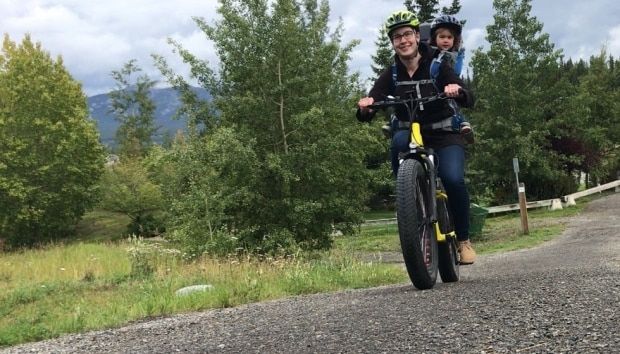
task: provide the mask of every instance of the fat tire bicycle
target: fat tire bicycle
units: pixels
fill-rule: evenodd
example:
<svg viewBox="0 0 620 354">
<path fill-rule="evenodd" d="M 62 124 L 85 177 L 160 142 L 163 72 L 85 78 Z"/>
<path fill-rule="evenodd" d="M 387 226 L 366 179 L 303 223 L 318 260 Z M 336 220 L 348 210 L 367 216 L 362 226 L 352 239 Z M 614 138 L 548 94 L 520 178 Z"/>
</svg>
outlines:
<svg viewBox="0 0 620 354">
<path fill-rule="evenodd" d="M 399 155 L 399 166 L 396 183 L 397 221 L 401 248 L 408 275 L 414 286 L 421 290 L 430 289 L 435 285 L 438 272 L 444 283 L 459 281 L 459 256 L 452 218 L 450 214 L 448 197 L 438 175 L 437 164 L 437 156 L 432 149 L 424 146 L 420 123 L 415 120 L 418 108 L 425 103 L 448 98 L 442 93 L 422 98 L 416 98 L 411 90 L 406 98 L 388 96 L 386 100 L 373 103 L 367 107 L 376 110 L 400 106 L 406 108 L 409 119 L 410 142 L 408 151 Z"/>
</svg>

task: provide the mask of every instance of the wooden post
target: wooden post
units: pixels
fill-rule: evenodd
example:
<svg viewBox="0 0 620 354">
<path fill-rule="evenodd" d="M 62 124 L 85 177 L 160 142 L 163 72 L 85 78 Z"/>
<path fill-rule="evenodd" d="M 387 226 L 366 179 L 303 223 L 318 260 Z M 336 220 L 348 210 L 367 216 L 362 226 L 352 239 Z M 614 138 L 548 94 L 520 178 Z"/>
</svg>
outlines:
<svg viewBox="0 0 620 354">
<path fill-rule="evenodd" d="M 518 193 L 519 199 L 520 213 L 521 219 L 522 231 L 524 235 L 528 235 L 529 233 L 528 219 L 527 210 L 527 205 L 525 191 L 525 187 L 524 183 L 519 183 Z"/>
</svg>

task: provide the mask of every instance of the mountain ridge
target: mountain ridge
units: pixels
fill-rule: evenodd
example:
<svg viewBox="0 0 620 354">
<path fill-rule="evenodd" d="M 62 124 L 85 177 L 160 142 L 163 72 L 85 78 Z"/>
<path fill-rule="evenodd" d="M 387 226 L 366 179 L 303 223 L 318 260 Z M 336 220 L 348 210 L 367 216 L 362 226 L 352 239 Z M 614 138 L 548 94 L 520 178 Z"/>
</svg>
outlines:
<svg viewBox="0 0 620 354">
<path fill-rule="evenodd" d="M 150 97 L 153 101 L 156 107 L 154 115 L 154 125 L 159 128 L 153 138 L 157 142 L 161 142 L 164 136 L 168 134 L 174 134 L 179 130 L 184 130 L 186 127 L 186 120 L 182 118 L 178 119 L 173 118 L 179 107 L 181 106 L 180 95 L 176 89 L 172 88 L 154 88 L 150 90 Z M 100 139 L 103 144 L 107 146 L 115 146 L 115 134 L 119 124 L 114 115 L 109 112 L 110 106 L 109 98 L 108 94 L 99 94 L 93 96 L 87 97 L 87 102 L 91 119 L 94 120 L 100 133 Z M 192 90 L 197 93 L 199 98 L 206 100 L 210 100 L 211 96 L 205 89 L 197 87 L 192 87 Z"/>
</svg>

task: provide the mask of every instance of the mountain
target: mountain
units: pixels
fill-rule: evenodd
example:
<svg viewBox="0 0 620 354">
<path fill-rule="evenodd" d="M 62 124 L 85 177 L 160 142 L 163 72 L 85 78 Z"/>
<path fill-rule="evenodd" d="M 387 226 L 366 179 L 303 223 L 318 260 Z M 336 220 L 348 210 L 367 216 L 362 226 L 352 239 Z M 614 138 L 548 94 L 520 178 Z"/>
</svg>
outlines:
<svg viewBox="0 0 620 354">
<path fill-rule="evenodd" d="M 160 142 L 166 134 L 174 134 L 180 129 L 182 130 L 186 128 L 186 119 L 172 119 L 180 105 L 179 94 L 174 88 L 155 88 L 150 91 L 151 98 L 156 105 L 155 118 L 155 126 L 160 128 L 153 140 Z M 111 146 L 115 145 L 115 134 L 118 127 L 119 123 L 109 111 L 110 107 L 108 94 L 100 94 L 87 98 L 90 115 L 97 125 L 99 129 L 102 143 L 107 146 Z M 193 87 L 194 92 L 196 92 L 201 99 L 209 100 L 212 98 L 204 88 Z"/>
</svg>

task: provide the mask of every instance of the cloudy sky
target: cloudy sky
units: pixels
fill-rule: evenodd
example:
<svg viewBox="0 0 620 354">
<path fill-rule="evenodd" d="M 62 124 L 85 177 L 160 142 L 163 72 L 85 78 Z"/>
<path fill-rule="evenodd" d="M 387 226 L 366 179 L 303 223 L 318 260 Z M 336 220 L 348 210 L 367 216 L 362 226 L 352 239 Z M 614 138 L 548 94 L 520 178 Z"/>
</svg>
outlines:
<svg viewBox="0 0 620 354">
<path fill-rule="evenodd" d="M 21 41 L 25 33 L 30 33 L 34 40 L 42 43 L 43 48 L 55 56 L 61 55 L 70 73 L 81 82 L 88 96 L 108 92 L 114 85 L 110 72 L 119 68 L 130 59 L 136 59 L 145 72 L 154 79 L 160 79 L 150 55 L 154 53 L 163 55 L 177 72 L 186 74 L 187 70 L 165 41 L 170 37 L 180 42 L 193 53 L 216 66 L 217 62 L 212 45 L 191 19 L 192 15 L 202 17 L 211 22 L 216 19 L 218 2 L 214 0 L 178 0 L 174 1 L 150 0 L 0 0 L 0 32 L 7 33 L 13 41 Z M 556 48 L 561 48 L 566 57 L 587 59 L 594 54 L 598 54 L 604 45 L 614 57 L 620 57 L 620 2 L 613 0 L 570 1 L 564 0 L 532 0 L 532 14 L 544 25 L 543 31 L 549 34 Z M 340 18 L 344 24 L 344 40 L 360 39 L 361 43 L 354 52 L 350 65 L 352 70 L 361 72 L 363 77 L 370 75 L 370 57 L 375 51 L 374 43 L 379 27 L 390 13 L 403 7 L 403 0 L 330 0 L 331 16 L 334 26 Z M 465 48 L 474 49 L 485 44 L 485 27 L 493 22 L 492 0 L 461 0 L 462 9 L 459 16 L 467 20 L 464 36 Z M 451 1 L 440 2 L 445 5 Z"/>
</svg>

